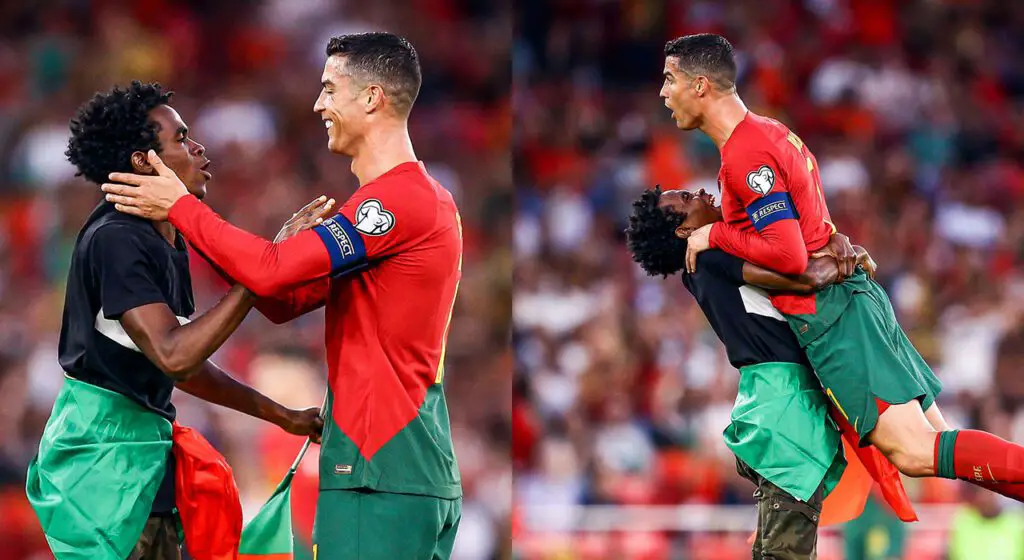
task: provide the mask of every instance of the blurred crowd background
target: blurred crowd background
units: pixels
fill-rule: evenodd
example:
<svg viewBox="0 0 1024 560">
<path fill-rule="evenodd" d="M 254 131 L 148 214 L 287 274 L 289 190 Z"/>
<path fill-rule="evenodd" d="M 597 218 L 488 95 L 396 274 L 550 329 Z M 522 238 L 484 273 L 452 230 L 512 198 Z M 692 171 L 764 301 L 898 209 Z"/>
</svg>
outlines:
<svg viewBox="0 0 1024 560">
<path fill-rule="evenodd" d="M 357 187 L 348 159 L 328 153 L 323 123 L 313 112 L 329 36 L 383 29 L 407 36 L 419 52 L 425 80 L 410 123 L 414 146 L 430 173 L 455 194 L 465 225 L 465 266 L 448 345 L 446 387 L 454 437 L 466 495 L 455 558 L 481 560 L 500 557 L 507 548 L 512 474 L 509 462 L 512 371 L 510 339 L 512 186 L 508 151 L 511 135 L 509 54 L 512 20 L 507 1 L 414 0 L 363 3 L 352 0 L 67 1 L 0 2 L 0 549 L 4 560 L 50 558 L 24 494 L 24 474 L 63 378 L 57 359 L 57 342 L 70 252 L 80 225 L 101 198 L 98 186 L 77 178 L 65 157 L 69 117 L 94 93 L 134 79 L 157 81 L 176 92 L 171 101 L 214 163 L 207 203 L 235 225 L 272 239 L 290 213 L 322 193 L 344 201 Z M 253 312 L 213 359 L 230 373 L 294 408 L 320 405 L 325 387 L 323 312 L 319 311 L 278 327 Z M 240 486 L 246 517 L 253 516 L 285 473 L 303 441 L 274 427 L 178 393 L 175 397 L 180 422 L 197 428 L 228 457 Z M 315 505 L 317 452 L 313 446 L 293 487 L 293 503 L 298 535 L 308 543 Z M 228 288 L 194 252 L 191 269 L 198 312 L 210 308 Z"/>
<path fill-rule="evenodd" d="M 734 459 L 721 441 L 738 382 L 721 345 L 678 278 L 650 279 L 629 259 L 622 234 L 633 198 L 653 185 L 717 192 L 718 151 L 702 133 L 677 131 L 659 97 L 664 42 L 689 33 L 718 32 L 737 48 L 740 93 L 750 110 L 782 120 L 801 136 L 818 158 L 826 196 L 836 226 L 871 252 L 905 331 L 945 384 L 939 403 L 954 426 L 979 428 L 1024 443 L 1024 331 L 1020 319 L 1024 262 L 1024 3 L 995 0 L 629 0 L 516 0 L 513 50 L 514 176 L 516 192 L 513 337 L 516 362 L 513 432 L 515 544 L 520 558 L 749 559 L 748 529 L 725 513 L 739 511 L 753 528 L 752 486 L 735 474 Z M 864 517 L 837 532 L 825 531 L 819 549 L 821 560 L 1003 558 L 1024 558 L 1024 518 L 1018 504 L 973 492 L 959 482 L 907 480 L 909 492 L 926 515 L 918 526 L 899 527 L 872 503 Z M 605 527 L 574 533 L 584 521 L 579 506 L 680 505 L 692 506 L 661 524 L 700 526 L 702 531 L 620 532 L 630 517 L 608 513 Z"/>
</svg>

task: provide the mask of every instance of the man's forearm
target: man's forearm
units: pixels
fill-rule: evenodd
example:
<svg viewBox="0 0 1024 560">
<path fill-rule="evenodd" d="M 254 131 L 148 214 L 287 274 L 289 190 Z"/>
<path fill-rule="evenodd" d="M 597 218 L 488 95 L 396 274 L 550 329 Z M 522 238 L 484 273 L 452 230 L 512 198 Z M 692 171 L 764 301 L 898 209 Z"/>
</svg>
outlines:
<svg viewBox="0 0 1024 560">
<path fill-rule="evenodd" d="M 762 288 L 767 290 L 780 292 L 811 293 L 814 289 L 813 285 L 803 276 L 787 276 L 749 262 L 743 262 L 743 280 L 746 284 Z"/>
<path fill-rule="evenodd" d="M 176 383 L 177 388 L 201 399 L 277 425 L 281 424 L 286 408 L 250 387 L 237 381 L 208 359 L 200 367 L 199 371 L 186 381 Z"/>
<path fill-rule="evenodd" d="M 132 341 L 164 373 L 177 380 L 187 379 L 239 327 L 256 300 L 249 291 L 240 286 L 235 286 L 215 305 L 197 318 L 182 325 L 166 304 L 158 303 L 143 305 L 128 310 L 121 317 L 121 324 Z"/>
<path fill-rule="evenodd" d="M 811 259 L 804 274 L 787 276 L 746 261 L 743 267 L 743 278 L 745 283 L 773 291 L 801 293 L 806 294 L 816 292 L 838 280 L 838 267 L 835 260 L 829 257 Z"/>
<path fill-rule="evenodd" d="M 213 354 L 237 328 L 251 309 L 255 300 L 254 296 L 242 286 L 235 286 L 213 307 L 195 320 L 171 329 L 153 345 L 153 351 L 165 371 L 171 372 L 184 373 L 199 366 Z"/>
<path fill-rule="evenodd" d="M 818 291 L 825 287 L 833 284 L 839 280 L 839 268 L 836 259 L 830 256 L 827 256 L 810 259 L 807 267 L 803 274 L 799 276 L 800 281 L 808 284 L 812 287 L 812 291 Z"/>
<path fill-rule="evenodd" d="M 326 277 L 275 296 L 258 297 L 253 306 L 265 317 L 276 324 L 282 324 L 324 305 L 329 284 Z M 203 252 L 196 248 L 196 252 L 210 265 L 217 274 L 229 284 L 234 285 L 239 283 L 227 273 Z"/>
<path fill-rule="evenodd" d="M 303 232 L 277 244 L 233 226 L 191 195 L 178 200 L 170 210 L 169 221 L 178 228 L 194 247 L 226 274 L 261 297 L 273 296 L 287 289 L 327 276 L 331 270 L 330 255 L 317 234 L 310 232 Z"/>
</svg>

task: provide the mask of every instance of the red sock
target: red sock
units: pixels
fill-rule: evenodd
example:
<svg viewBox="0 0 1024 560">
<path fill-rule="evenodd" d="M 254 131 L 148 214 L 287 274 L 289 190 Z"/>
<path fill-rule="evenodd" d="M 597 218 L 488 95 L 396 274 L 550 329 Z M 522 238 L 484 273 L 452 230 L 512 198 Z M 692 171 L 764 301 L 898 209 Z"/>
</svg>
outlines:
<svg viewBox="0 0 1024 560">
<path fill-rule="evenodd" d="M 1020 502 L 1024 503 L 1024 484 L 1006 483 L 993 483 L 979 482 L 972 480 L 967 480 L 972 484 L 997 493 Z"/>
<path fill-rule="evenodd" d="M 1024 483 L 1024 447 L 1005 440 L 987 432 L 972 430 L 960 430 L 956 436 L 953 457 L 955 472 L 957 478 L 985 483 Z"/>
</svg>

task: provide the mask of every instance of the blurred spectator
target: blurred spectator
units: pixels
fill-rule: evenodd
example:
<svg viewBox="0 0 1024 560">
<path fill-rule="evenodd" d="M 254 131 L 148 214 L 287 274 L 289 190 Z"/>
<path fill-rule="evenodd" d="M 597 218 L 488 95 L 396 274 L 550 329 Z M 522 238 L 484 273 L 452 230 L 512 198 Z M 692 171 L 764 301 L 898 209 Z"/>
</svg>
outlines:
<svg viewBox="0 0 1024 560">
<path fill-rule="evenodd" d="M 901 522 L 876 495 L 872 494 L 866 503 L 864 513 L 858 518 L 846 524 L 843 529 L 845 552 L 845 560 L 898 560 L 904 557 L 908 530 L 907 525 Z"/>
<path fill-rule="evenodd" d="M 466 493 L 456 559 L 491 559 L 505 546 L 511 499 L 510 433 L 511 355 L 508 345 L 511 290 L 511 178 L 507 153 L 511 129 L 508 59 L 512 18 L 507 3 L 412 0 L 386 3 L 272 0 L 85 2 L 58 0 L 41 7 L 17 2 L 0 2 L 0 507 L 2 556 L 13 560 L 48 557 L 35 518 L 24 499 L 24 474 L 62 379 L 55 351 L 70 250 L 82 222 L 101 197 L 99 187 L 76 177 L 65 157 L 69 117 L 94 93 L 134 79 L 159 82 L 176 92 L 172 102 L 207 149 L 216 175 L 205 202 L 234 224 L 271 239 L 292 211 L 322 193 L 344 201 L 357 186 L 346 159 L 328 154 L 322 122 L 312 113 L 329 36 L 381 28 L 407 36 L 420 53 L 425 82 L 409 125 L 419 158 L 455 196 L 463 218 L 465 246 L 464 272 L 448 343 L 446 392 Z M 227 370 L 288 406 L 320 405 L 324 391 L 323 312 L 318 311 L 278 327 L 253 313 L 213 358 Z M 180 421 L 199 429 L 228 457 L 239 483 L 246 517 L 252 516 L 283 476 L 303 442 L 275 428 L 176 393 Z M 316 499 L 316 447 L 302 463 L 292 494 L 298 534 L 308 542 Z M 195 253 L 190 256 L 197 309 L 208 309 L 228 288 Z"/>
<path fill-rule="evenodd" d="M 1002 497 L 972 486 L 966 493 L 967 502 L 958 509 L 952 524 L 951 537 L 948 556 L 950 560 L 967 560 L 977 558 L 983 558 L 995 560 L 1017 560 L 1024 559 L 1024 516 L 1018 511 L 1005 511 Z"/>
</svg>

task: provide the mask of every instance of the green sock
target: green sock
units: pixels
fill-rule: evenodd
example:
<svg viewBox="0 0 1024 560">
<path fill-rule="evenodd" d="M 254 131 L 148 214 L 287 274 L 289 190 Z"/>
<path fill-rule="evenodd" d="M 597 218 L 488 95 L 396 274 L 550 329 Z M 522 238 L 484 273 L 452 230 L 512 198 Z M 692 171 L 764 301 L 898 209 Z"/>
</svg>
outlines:
<svg viewBox="0 0 1024 560">
<path fill-rule="evenodd" d="M 955 444 L 959 430 L 951 430 L 938 433 L 938 438 L 937 451 L 935 457 L 935 466 L 936 476 L 951 479 L 956 479 L 955 465 L 954 460 L 954 452 Z"/>
</svg>

